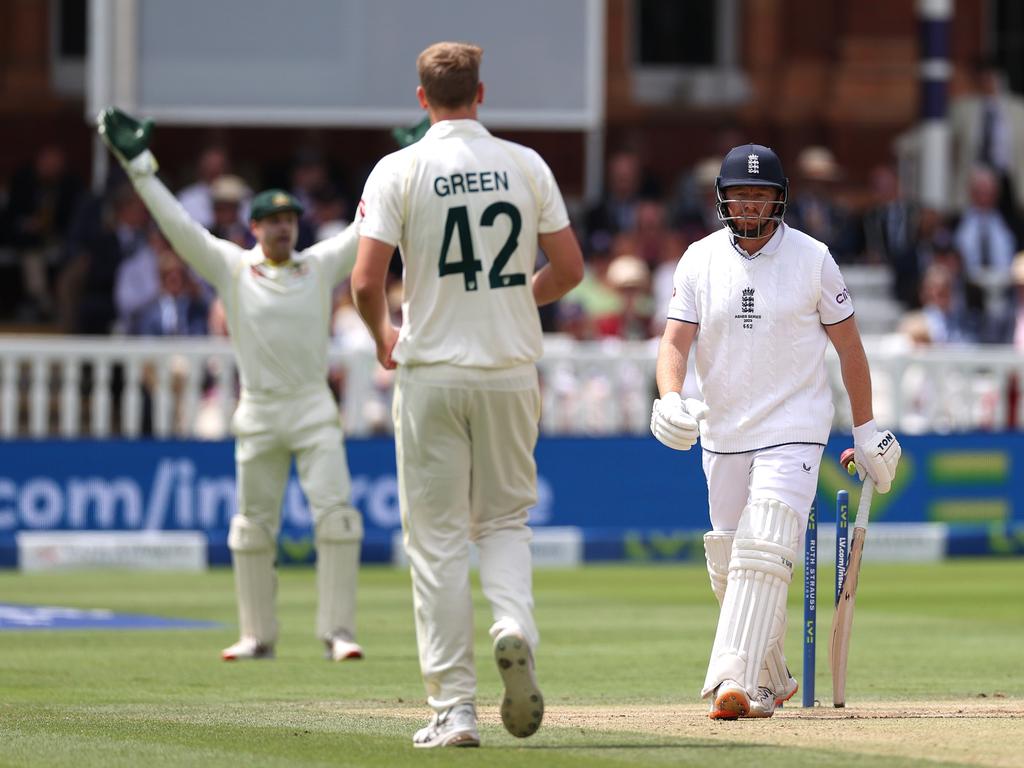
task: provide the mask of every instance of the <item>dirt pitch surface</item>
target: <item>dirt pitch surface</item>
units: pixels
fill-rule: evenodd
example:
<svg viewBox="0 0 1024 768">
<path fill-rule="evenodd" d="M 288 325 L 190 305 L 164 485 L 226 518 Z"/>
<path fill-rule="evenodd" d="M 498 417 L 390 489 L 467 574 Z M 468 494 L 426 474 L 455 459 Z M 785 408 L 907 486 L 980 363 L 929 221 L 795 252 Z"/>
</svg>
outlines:
<svg viewBox="0 0 1024 768">
<path fill-rule="evenodd" d="M 857 755 L 934 760 L 969 765 L 1020 768 L 1024 754 L 1024 702 L 1010 699 L 989 698 L 954 702 L 917 701 L 872 703 L 839 709 L 821 706 L 809 709 L 789 704 L 770 719 L 746 719 L 730 722 L 709 720 L 706 706 L 647 706 L 548 708 L 543 726 L 657 734 L 661 737 L 808 748 L 822 748 Z"/>
<path fill-rule="evenodd" d="M 877 702 L 837 709 L 821 705 L 808 710 L 791 703 L 770 719 L 746 719 L 730 722 L 709 720 L 706 705 L 685 705 L 547 706 L 542 730 L 550 729 L 644 734 L 668 740 L 679 739 L 679 745 L 725 743 L 826 750 L 893 761 L 894 766 L 902 758 L 998 768 L 1020 768 L 1024 754 L 1024 701 L 996 696 L 960 701 L 927 701 Z M 497 725 L 501 722 L 494 708 L 484 707 L 479 714 L 482 724 Z M 372 709 L 365 713 L 388 717 L 405 716 L 404 711 Z M 424 720 L 423 709 L 409 710 L 409 718 Z"/>
</svg>

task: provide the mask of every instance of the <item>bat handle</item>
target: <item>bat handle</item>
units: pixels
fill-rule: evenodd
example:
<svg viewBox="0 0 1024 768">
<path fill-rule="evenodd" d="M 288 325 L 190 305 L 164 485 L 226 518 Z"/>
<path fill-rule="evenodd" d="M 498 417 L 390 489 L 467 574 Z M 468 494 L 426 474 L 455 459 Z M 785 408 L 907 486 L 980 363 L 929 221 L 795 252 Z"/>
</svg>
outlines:
<svg viewBox="0 0 1024 768">
<path fill-rule="evenodd" d="M 866 529 L 869 521 L 871 503 L 874 490 L 874 482 L 870 476 L 866 476 L 863 482 L 855 523 L 855 528 L 859 528 Z"/>
</svg>

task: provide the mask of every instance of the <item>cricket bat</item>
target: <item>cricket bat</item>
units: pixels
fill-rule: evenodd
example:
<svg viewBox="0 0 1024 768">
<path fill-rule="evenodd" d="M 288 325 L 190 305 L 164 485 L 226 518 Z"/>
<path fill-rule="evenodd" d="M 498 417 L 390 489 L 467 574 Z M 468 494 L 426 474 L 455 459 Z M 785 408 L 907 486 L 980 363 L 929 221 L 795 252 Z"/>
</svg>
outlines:
<svg viewBox="0 0 1024 768">
<path fill-rule="evenodd" d="M 857 588 L 874 486 L 870 477 L 865 477 L 863 485 L 852 536 L 849 559 L 840 597 L 833 618 L 829 656 L 833 683 L 833 697 L 834 707 L 841 708 L 845 706 L 845 694 L 847 667 Z"/>
</svg>

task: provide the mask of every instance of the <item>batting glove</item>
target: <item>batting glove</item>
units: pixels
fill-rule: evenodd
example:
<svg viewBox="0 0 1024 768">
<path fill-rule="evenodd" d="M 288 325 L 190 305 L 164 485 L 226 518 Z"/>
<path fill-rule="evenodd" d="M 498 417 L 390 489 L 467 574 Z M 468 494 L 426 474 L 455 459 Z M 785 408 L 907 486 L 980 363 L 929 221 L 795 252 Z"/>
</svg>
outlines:
<svg viewBox="0 0 1024 768">
<path fill-rule="evenodd" d="M 678 392 L 669 392 L 661 398 L 654 401 L 652 410 L 651 431 L 660 442 L 670 448 L 683 451 L 688 450 L 696 443 L 699 435 L 698 420 L 687 409 Z"/>
<path fill-rule="evenodd" d="M 890 490 L 902 452 L 901 445 L 890 430 L 879 431 L 874 420 L 853 428 L 855 455 L 854 459 L 858 470 L 859 477 L 863 481 L 866 475 L 871 477 L 878 492 L 884 494 Z"/>
</svg>

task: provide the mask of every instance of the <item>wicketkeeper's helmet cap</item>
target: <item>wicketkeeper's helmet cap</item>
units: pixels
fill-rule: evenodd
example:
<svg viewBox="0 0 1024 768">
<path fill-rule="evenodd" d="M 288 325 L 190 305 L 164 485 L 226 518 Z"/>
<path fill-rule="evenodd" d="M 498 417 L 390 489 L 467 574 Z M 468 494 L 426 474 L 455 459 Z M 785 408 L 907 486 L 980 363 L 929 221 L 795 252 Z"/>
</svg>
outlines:
<svg viewBox="0 0 1024 768">
<path fill-rule="evenodd" d="M 292 211 L 301 216 L 304 210 L 303 206 L 295 196 L 282 189 L 268 189 L 259 193 L 253 198 L 250 213 L 250 219 L 256 221 L 279 212 Z"/>
</svg>

